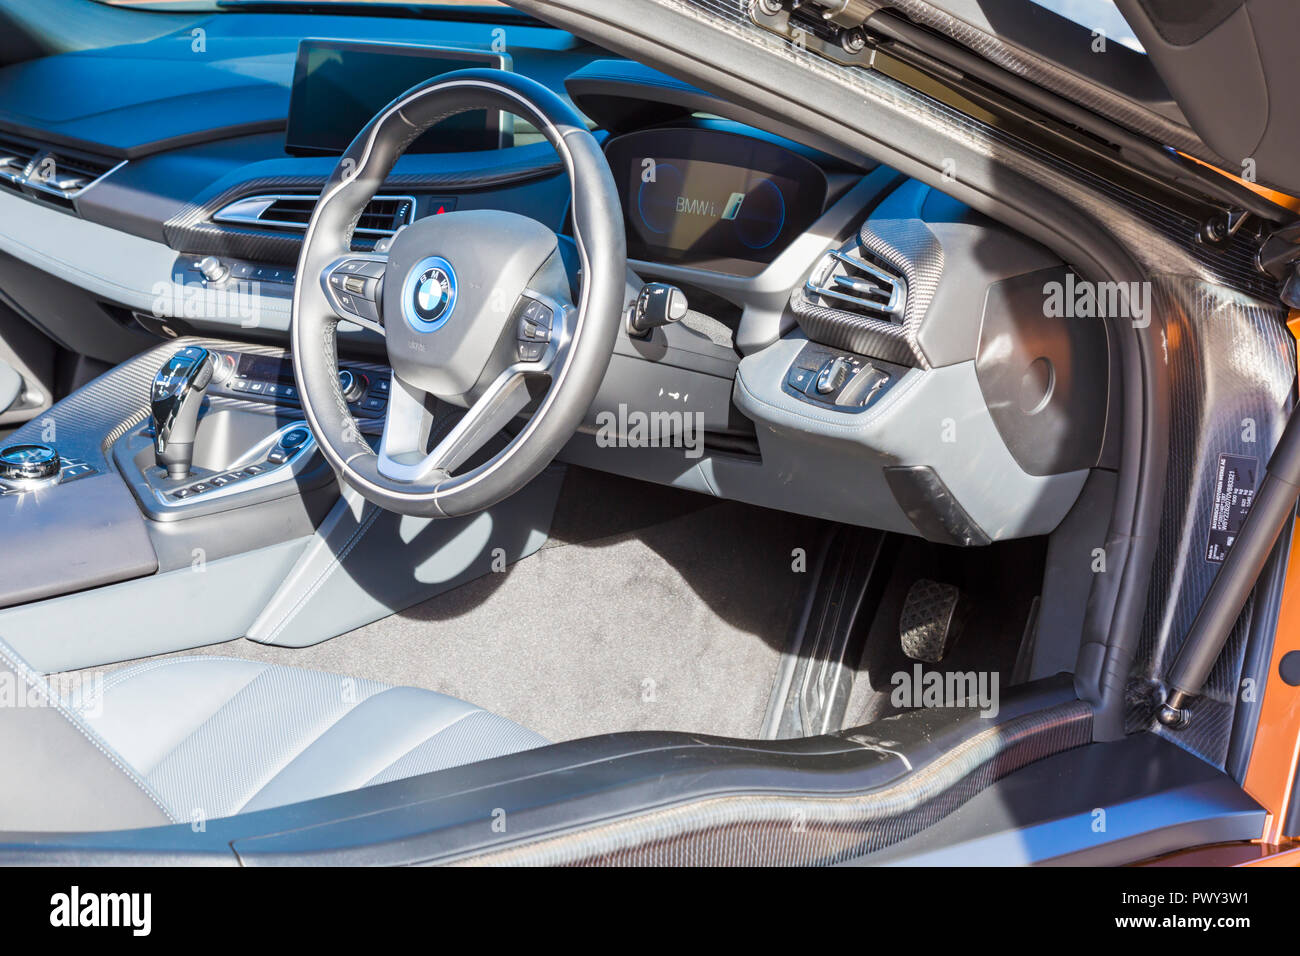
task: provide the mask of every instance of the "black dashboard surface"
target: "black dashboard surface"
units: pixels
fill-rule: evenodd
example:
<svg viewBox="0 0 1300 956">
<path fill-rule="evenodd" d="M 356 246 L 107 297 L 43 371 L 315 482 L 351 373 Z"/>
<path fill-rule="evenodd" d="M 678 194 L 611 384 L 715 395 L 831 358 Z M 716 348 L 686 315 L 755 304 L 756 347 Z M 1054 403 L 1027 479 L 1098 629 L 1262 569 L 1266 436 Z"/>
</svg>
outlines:
<svg viewBox="0 0 1300 956">
<path fill-rule="evenodd" d="M 302 44 L 335 35 L 356 43 L 466 51 L 466 56 L 491 56 L 502 47 L 502 27 L 489 22 L 227 13 L 198 19 L 193 25 L 145 42 L 46 57 L 0 69 L 0 136 L 25 136 L 30 150 L 76 151 L 101 158 L 111 174 L 62 205 L 87 220 L 164 244 L 185 255 L 224 255 L 282 266 L 296 260 L 298 232 L 233 226 L 213 221 L 224 205 L 244 196 L 279 194 L 310 196 L 320 189 L 336 163 L 333 156 L 296 155 L 286 141 L 295 66 Z M 820 214 L 828 191 L 818 162 L 829 158 L 734 121 L 730 133 L 700 131 L 699 110 L 723 115 L 728 106 L 693 88 L 543 25 L 511 25 L 502 61 L 590 110 L 601 139 L 613 130 L 610 159 L 624 196 L 632 258 L 687 266 L 738 276 L 754 276 Z M 527 213 L 562 233 L 568 195 L 554 153 L 525 128 L 507 149 L 441 153 L 412 151 L 398 160 L 385 189 L 416 198 L 417 217 L 446 208 L 501 208 Z M 632 163 L 653 155 L 662 160 L 663 178 L 631 193 Z M 28 189 L 29 199 L 49 202 L 49 197 Z"/>
<path fill-rule="evenodd" d="M 137 157 L 183 145 L 285 127 L 298 44 L 304 35 L 304 18 L 290 15 L 251 15 L 228 13 L 206 18 L 189 28 L 146 42 L 45 57 L 0 69 L 0 128 L 117 157 Z M 309 19 L 311 36 L 490 50 L 501 27 L 473 22 L 404 20 L 369 17 L 314 16 Z M 515 68 L 559 91 L 565 75 L 592 59 L 596 51 L 567 33 L 545 27 L 511 26 L 508 33 Z"/>
</svg>

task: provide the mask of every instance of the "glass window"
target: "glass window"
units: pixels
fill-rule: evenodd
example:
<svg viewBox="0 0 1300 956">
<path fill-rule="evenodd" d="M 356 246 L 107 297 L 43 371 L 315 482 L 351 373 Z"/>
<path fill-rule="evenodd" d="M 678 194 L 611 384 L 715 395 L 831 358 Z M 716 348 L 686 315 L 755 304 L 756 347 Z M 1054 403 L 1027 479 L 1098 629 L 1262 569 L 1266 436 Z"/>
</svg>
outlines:
<svg viewBox="0 0 1300 956">
<path fill-rule="evenodd" d="M 1146 52 L 1112 0 L 1030 0 L 1036 4 L 1102 35 L 1139 53 Z"/>
</svg>

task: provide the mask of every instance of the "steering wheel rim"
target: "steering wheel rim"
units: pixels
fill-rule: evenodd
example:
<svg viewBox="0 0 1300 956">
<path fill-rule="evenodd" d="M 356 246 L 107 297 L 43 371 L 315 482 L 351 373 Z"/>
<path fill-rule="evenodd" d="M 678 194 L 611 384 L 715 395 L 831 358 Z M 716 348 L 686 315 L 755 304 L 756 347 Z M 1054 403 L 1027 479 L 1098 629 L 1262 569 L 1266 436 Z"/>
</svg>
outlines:
<svg viewBox="0 0 1300 956">
<path fill-rule="evenodd" d="M 295 373 L 305 416 L 325 457 L 348 486 L 389 511 L 431 518 L 477 513 L 516 492 L 550 463 L 581 422 L 608 368 L 624 303 L 626 251 L 619 195 L 602 151 L 575 110 L 549 89 L 524 76 L 492 70 L 463 70 L 415 86 L 384 108 L 355 138 L 329 178 L 309 222 L 298 263 L 290 329 Z M 351 237 L 363 209 L 378 191 L 401 153 L 430 126 L 457 113 L 483 108 L 505 110 L 530 120 L 559 154 L 571 183 L 574 238 L 581 264 L 579 301 L 571 302 L 555 234 L 537 221 L 510 213 L 457 212 L 421 219 L 397 234 L 387 254 L 351 254 Z M 337 380 L 337 324 L 344 320 L 383 332 L 394 371 L 380 450 L 370 448 Z M 539 401 L 530 419 L 504 447 L 471 470 L 457 469 L 531 401 Z M 354 297 L 362 315 L 343 307 L 342 283 L 357 261 L 384 264 L 382 277 L 370 284 L 354 278 L 354 286 L 378 290 L 372 301 Z M 469 410 L 430 452 L 421 450 L 434 426 L 430 396 Z M 524 348 L 525 311 L 536 320 L 536 301 L 550 306 L 553 326 L 538 358 Z M 445 299 L 448 280 L 454 298 L 433 321 L 426 321 L 440 285 Z M 485 273 L 484 250 L 501 266 L 494 281 Z M 541 380 L 550 380 L 544 393 L 536 393 Z M 435 258 L 450 268 L 426 265 Z"/>
</svg>

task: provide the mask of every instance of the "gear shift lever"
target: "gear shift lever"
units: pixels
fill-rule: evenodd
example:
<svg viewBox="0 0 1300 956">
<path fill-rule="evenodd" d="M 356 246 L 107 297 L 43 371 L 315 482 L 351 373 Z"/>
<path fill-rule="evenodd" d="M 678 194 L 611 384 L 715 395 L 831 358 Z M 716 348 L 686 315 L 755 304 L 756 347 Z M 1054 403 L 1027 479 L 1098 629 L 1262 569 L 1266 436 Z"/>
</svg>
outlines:
<svg viewBox="0 0 1300 956">
<path fill-rule="evenodd" d="M 197 424 L 197 416 L 205 390 L 213 376 L 213 363 L 207 350 L 195 345 L 178 350 L 159 370 L 154 379 L 151 392 L 151 408 L 155 437 L 155 457 L 158 465 L 165 468 L 169 478 L 182 479 L 189 475 Z"/>
</svg>

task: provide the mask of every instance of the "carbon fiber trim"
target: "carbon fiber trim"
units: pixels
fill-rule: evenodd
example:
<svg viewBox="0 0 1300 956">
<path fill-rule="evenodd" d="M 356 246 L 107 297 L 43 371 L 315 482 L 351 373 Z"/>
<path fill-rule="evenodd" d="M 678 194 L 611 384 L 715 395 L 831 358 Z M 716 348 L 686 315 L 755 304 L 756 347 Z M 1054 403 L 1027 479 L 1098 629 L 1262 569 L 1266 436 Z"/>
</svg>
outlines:
<svg viewBox="0 0 1300 956">
<path fill-rule="evenodd" d="M 1151 721 L 1153 680 L 1167 673 L 1221 565 L 1205 560 L 1220 453 L 1255 458 L 1260 476 L 1290 414 L 1297 371 L 1295 342 L 1285 325 L 1286 311 L 1253 299 L 1179 277 L 1158 277 L 1153 286 L 1153 311 L 1165 318 L 1174 406 L 1177 410 L 1170 433 L 1169 465 L 1158 550 L 1152 569 L 1147 612 L 1135 662 L 1127 716 L 1129 730 L 1148 728 L 1221 768 L 1225 763 L 1255 600 L 1248 601 L 1203 690 L 1191 703 L 1192 723 L 1186 730 L 1172 731 Z"/>
<path fill-rule="evenodd" d="M 921 219 L 902 219 L 897 220 L 868 220 L 861 229 L 860 238 L 863 247 L 891 266 L 905 277 L 908 290 L 903 325 L 907 343 L 924 369 L 931 365 L 918 344 L 919 330 L 943 274 L 944 256 L 942 246 Z"/>
<path fill-rule="evenodd" d="M 1062 158 L 1003 129 L 997 128 L 877 72 L 834 64 L 753 24 L 748 17 L 749 0 L 652 0 L 657 4 L 738 36 L 747 43 L 796 62 L 811 78 L 848 88 L 873 108 L 895 111 L 956 140 L 994 161 L 1058 191 L 1092 218 L 1105 222 L 1148 270 L 1156 272 L 1192 272 L 1204 279 L 1270 299 L 1277 297 L 1278 282 L 1256 269 L 1257 242 L 1240 231 L 1214 247 L 1196 240 L 1201 224 L 1194 218 L 1116 184 L 1086 168 Z"/>
<path fill-rule="evenodd" d="M 1091 740 L 1091 707 L 1081 702 L 1072 702 L 1011 720 L 979 732 L 891 785 L 868 793 L 732 794 L 696 801 L 457 861 L 469 865 L 697 866 L 702 865 L 830 865 L 861 856 L 896 843 L 932 825 L 997 780 L 1034 761 L 1085 744 Z"/>
<path fill-rule="evenodd" d="M 792 309 L 808 337 L 823 344 L 906 365 L 929 369 L 932 365 L 918 343 L 919 330 L 942 276 L 944 257 L 942 246 L 922 219 L 868 219 L 862 226 L 857 241 L 844 246 L 841 251 L 882 262 L 907 283 L 907 297 L 901 324 L 817 304 L 801 285 L 792 296 Z M 813 274 L 814 285 L 826 284 L 835 262 L 828 257 Z"/>
<path fill-rule="evenodd" d="M 202 195 L 185 206 L 163 225 L 164 238 L 170 247 L 184 253 L 234 256 L 261 262 L 296 263 L 301 245 L 301 234 L 277 234 L 270 231 L 212 223 L 212 215 L 235 200 L 268 192 L 286 192 L 316 195 L 324 188 L 326 177 L 301 175 L 260 177 L 236 184 L 212 195 Z M 561 174 L 564 169 L 559 162 L 538 165 L 515 163 L 472 173 L 418 174 L 393 174 L 385 180 L 382 192 L 454 192 L 519 184 Z"/>
<path fill-rule="evenodd" d="M 811 340 L 829 346 L 907 366 L 916 366 L 922 361 L 902 325 L 883 318 L 875 318 L 820 304 L 812 298 L 802 283 L 792 293 L 791 308 L 800 326 Z M 811 283 L 818 286 L 828 284 L 828 277 L 836 271 L 836 261 L 828 255 L 815 268 L 810 278 Z M 853 255 L 862 255 L 855 239 L 839 250 Z"/>
<path fill-rule="evenodd" d="M 1017 45 L 1013 45 L 922 0 L 891 0 L 878 6 L 888 6 L 902 13 L 916 24 L 928 27 L 1005 70 L 1161 144 L 1171 146 L 1221 168 L 1230 169 L 1237 165 L 1221 157 L 1208 147 L 1190 127 L 1175 122 L 1119 94 L 1104 88 Z"/>
</svg>

